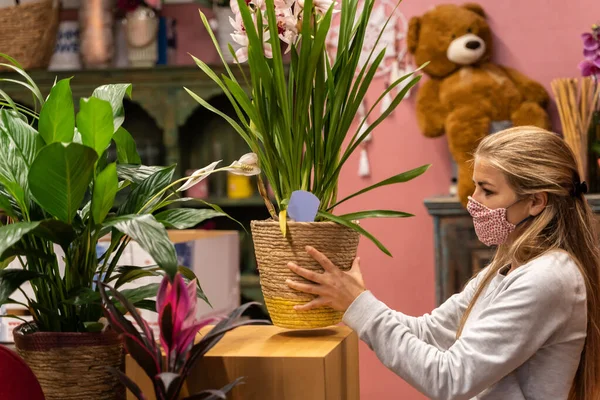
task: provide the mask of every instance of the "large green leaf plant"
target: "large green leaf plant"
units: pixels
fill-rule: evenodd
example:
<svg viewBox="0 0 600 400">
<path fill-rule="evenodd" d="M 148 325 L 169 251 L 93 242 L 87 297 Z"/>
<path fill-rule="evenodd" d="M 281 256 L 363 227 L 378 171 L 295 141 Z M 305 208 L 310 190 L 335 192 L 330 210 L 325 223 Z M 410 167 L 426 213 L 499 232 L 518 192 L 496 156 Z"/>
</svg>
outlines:
<svg viewBox="0 0 600 400">
<path fill-rule="evenodd" d="M 21 80 L 4 78 L 0 79 L 27 87 L 33 95 L 35 105 L 33 110 L 16 104 L 5 91 L 0 90 L 0 207 L 9 218 L 9 223 L 0 227 L 0 304 L 18 303 L 27 306 L 39 331 L 70 332 L 94 331 L 101 328 L 101 302 L 97 282 L 112 283 L 117 288 L 140 277 L 159 275 L 175 276 L 179 270 L 188 280 L 196 279 L 192 271 L 178 265 L 175 247 L 169 239 L 167 228 L 186 229 L 206 219 L 226 215 L 216 206 L 212 209 L 188 209 L 164 208 L 169 204 L 189 200 L 180 196 L 181 189 L 189 185 L 188 178 L 174 180 L 174 166 L 142 166 L 132 136 L 121 126 L 124 120 L 123 102 L 124 96 L 131 96 L 132 88 L 129 84 L 106 85 L 96 88 L 90 97 L 81 99 L 79 111 L 75 113 L 69 78 L 56 82 L 47 97 L 43 97 L 37 85 L 15 60 L 5 55 L 0 55 L 6 61 L 0 64 L 20 74 Z M 135 241 L 157 262 L 155 267 L 116 266 L 131 239 Z M 154 309 L 154 303 L 148 299 L 157 295 L 157 283 L 131 289 L 123 289 L 122 294 L 133 304 L 140 308 Z M 214 164 L 195 173 L 195 181 L 219 170 L 235 172 L 241 168 L 238 164 L 216 170 Z M 110 233 L 110 244 L 103 254 L 97 255 L 97 243 Z M 128 186 L 131 192 L 119 207 L 115 206 L 116 194 Z M 116 144 L 117 162 L 108 162 L 107 150 L 112 141 Z M 20 286 L 29 281 L 34 295 L 29 297 Z M 26 303 L 14 300 L 13 292 L 22 290 Z M 21 268 L 6 268 L 14 260 Z M 37 121 L 37 130 L 30 124 L 28 120 Z M 204 296 L 198 283 L 198 296 Z"/>
<path fill-rule="evenodd" d="M 237 114 L 237 121 L 214 107 L 206 100 L 189 90 L 189 94 L 203 106 L 227 120 L 258 157 L 260 167 L 274 192 L 276 204 L 271 204 L 260 178 L 259 187 L 273 219 L 279 219 L 284 233 L 288 206 L 293 193 L 297 191 L 311 192 L 320 201 L 316 221 L 329 220 L 350 227 L 370 239 L 386 254 L 390 254 L 385 245 L 355 222 L 361 218 L 394 217 L 408 217 L 412 214 L 393 210 L 369 210 L 340 215 L 332 214 L 336 207 L 360 194 L 384 186 L 408 181 L 424 173 L 430 166 L 425 165 L 395 175 L 343 198 L 338 199 L 338 183 L 341 170 L 366 137 L 390 115 L 421 77 L 418 73 L 409 73 L 392 82 L 373 104 L 358 125 L 353 124 L 360 106 L 385 55 L 385 48 L 374 53 L 389 20 L 376 32 L 368 32 L 372 27 L 369 21 L 376 0 L 340 0 L 341 7 L 336 10 L 337 2 L 328 0 L 249 0 L 232 0 L 234 41 L 243 46 L 235 51 L 229 48 L 237 63 L 248 62 L 249 80 L 242 68 L 239 74 L 234 74 L 225 61 L 205 15 L 201 13 L 202 20 L 224 62 L 225 73 L 219 75 L 200 59 L 193 57 L 196 63 L 224 92 Z M 340 10 L 339 38 L 335 57 L 329 54 L 326 41 L 332 25 L 332 16 Z M 362 61 L 366 37 L 374 33 L 377 38 L 367 59 Z M 378 116 L 371 115 L 393 90 L 397 90 L 389 106 Z M 238 79 L 241 74 L 250 90 L 246 92 Z M 283 57 L 285 50 L 291 54 L 289 64 Z M 375 121 L 368 125 L 367 118 Z M 281 49 L 284 41 L 286 50 Z"/>
</svg>

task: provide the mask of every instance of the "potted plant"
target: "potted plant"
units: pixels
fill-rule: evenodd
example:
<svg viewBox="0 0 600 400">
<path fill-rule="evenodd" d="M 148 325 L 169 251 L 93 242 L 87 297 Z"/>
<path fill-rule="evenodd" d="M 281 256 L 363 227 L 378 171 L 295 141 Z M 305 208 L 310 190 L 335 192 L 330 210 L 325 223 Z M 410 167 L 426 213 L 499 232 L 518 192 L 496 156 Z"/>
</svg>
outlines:
<svg viewBox="0 0 600 400">
<path fill-rule="evenodd" d="M 321 270 L 320 266 L 305 253 L 304 245 L 313 245 L 326 254 L 341 269 L 349 269 L 355 255 L 360 233 L 389 255 L 385 246 L 357 223 L 358 219 L 374 217 L 409 217 L 407 213 L 391 210 L 371 210 L 339 215 L 332 213 L 337 206 L 361 194 L 383 186 L 408 181 L 424 173 L 428 165 L 398 174 L 338 200 L 338 180 L 341 169 L 361 143 L 398 105 L 406 94 L 421 78 L 410 73 L 394 81 L 372 106 L 357 126 L 352 126 L 356 114 L 383 57 L 385 49 L 361 61 L 361 54 L 375 0 L 363 0 L 362 10 L 358 11 L 359 0 L 342 0 L 337 51 L 333 62 L 325 45 L 336 6 L 331 0 L 249 0 L 236 0 L 231 3 L 236 17 L 232 20 L 236 30 L 233 39 L 240 46 L 233 54 L 237 63 L 248 61 L 250 94 L 244 91 L 229 66 L 225 64 L 226 74 L 219 76 L 205 63 L 194 57 L 196 64 L 222 88 L 237 114 L 238 121 L 232 119 L 189 90 L 190 95 L 209 110 L 225 118 L 244 139 L 258 158 L 258 163 L 274 193 L 276 205 L 267 198 L 263 178 L 259 179 L 259 189 L 271 214 L 271 220 L 251 222 L 252 232 L 265 302 L 275 325 L 290 328 L 310 328 L 331 325 L 340 321 L 342 313 L 326 308 L 305 312 L 296 312 L 292 307 L 308 301 L 312 298 L 288 289 L 285 279 L 301 279 L 287 269 L 287 263 L 293 261 L 302 266 Z M 367 119 L 387 94 L 400 84 L 404 85 L 391 103 L 371 125 L 364 125 Z M 205 16 L 201 12 L 201 17 L 218 50 L 217 44 Z M 282 57 L 285 52 L 291 52 L 291 63 L 285 66 Z M 280 42 L 287 44 L 287 49 L 281 49 Z"/>
<path fill-rule="evenodd" d="M 196 308 L 197 300 L 194 282 L 185 283 L 181 274 L 177 273 L 172 283 L 168 276 L 163 278 L 157 295 L 156 310 L 159 315 L 160 337 L 160 345 L 145 320 L 140 316 L 135 307 L 120 293 L 111 286 L 100 283 L 100 292 L 103 300 L 104 312 L 111 327 L 123 337 L 127 351 L 149 378 L 152 384 L 152 393 L 157 400 L 198 399 L 210 400 L 225 399 L 228 392 L 240 382 L 241 378 L 237 379 L 220 389 L 200 392 L 190 395 L 185 388 L 184 383 L 194 364 L 219 342 L 225 333 L 240 326 L 254 324 L 268 324 L 269 321 L 241 319 L 242 314 L 250 307 L 258 303 L 247 303 L 241 306 L 219 321 L 211 318 L 200 321 L 196 319 Z M 139 385 L 118 369 L 113 368 L 112 372 L 121 380 L 137 399 L 142 400 L 148 398 L 150 393 L 141 389 Z M 137 329 L 112 302 L 112 297 L 116 298 L 124 310 L 130 313 L 141 328 Z M 194 339 L 201 328 L 212 323 L 217 324 L 195 344 Z"/>
<path fill-rule="evenodd" d="M 131 84 L 101 86 L 80 102 L 79 112 L 75 115 L 69 78 L 56 82 L 47 97 L 42 95 L 37 85 L 15 60 L 3 55 L 8 62 L 0 64 L 19 73 L 24 79 L 9 81 L 28 87 L 34 96 L 39 113 L 16 104 L 4 91 L 0 91 L 0 144 L 3 154 L 0 158 L 0 207 L 8 217 L 8 223 L 0 227 L 0 304 L 19 303 L 32 313 L 33 323 L 25 323 L 16 328 L 14 334 L 17 349 L 36 374 L 48 399 L 85 398 L 108 399 L 114 397 L 118 381 L 107 375 L 106 366 L 118 366 L 121 362 L 121 343 L 114 331 L 100 333 L 102 310 L 98 282 L 114 282 L 117 287 L 143 276 L 165 275 L 172 279 L 178 271 L 191 281 L 196 277 L 190 269 L 178 266 L 175 249 L 165 228 L 185 229 L 215 216 L 227 216 L 219 209 L 163 209 L 168 205 L 189 199 L 179 197 L 179 191 L 186 187 L 188 178 L 173 180 L 174 167 L 142 166 L 132 136 L 121 126 L 124 120 L 122 101 L 125 95 L 131 95 Z M 117 267 L 118 261 L 131 240 L 135 240 L 155 260 L 157 267 Z M 158 283 L 121 291 L 129 302 L 139 308 L 155 309 L 154 302 L 147 300 L 156 295 Z M 228 167 L 216 169 L 216 162 L 195 174 L 195 181 L 218 171 L 248 174 L 258 169 L 238 161 Z M 9 297 L 26 282 L 30 282 L 34 294 L 22 303 Z M 98 258 L 96 251 L 97 242 L 108 234 L 110 238 L 109 248 Z M 127 187 L 132 189 L 125 202 L 114 208 L 116 193 Z M 116 145 L 118 160 L 109 163 L 106 150 L 113 141 Z M 13 260 L 18 260 L 22 268 L 5 268 Z M 28 123 L 26 116 L 37 122 L 37 129 Z M 197 295 L 205 299 L 198 283 Z"/>
</svg>

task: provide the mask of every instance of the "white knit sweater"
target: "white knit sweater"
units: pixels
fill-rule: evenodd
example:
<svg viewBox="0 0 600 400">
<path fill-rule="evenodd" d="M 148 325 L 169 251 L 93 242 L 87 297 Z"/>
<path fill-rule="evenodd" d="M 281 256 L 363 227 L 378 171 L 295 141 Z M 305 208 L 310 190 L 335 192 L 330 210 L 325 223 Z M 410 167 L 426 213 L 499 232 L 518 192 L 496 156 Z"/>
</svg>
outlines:
<svg viewBox="0 0 600 400">
<path fill-rule="evenodd" d="M 454 295 L 432 313 L 416 318 L 392 310 L 367 291 L 357 298 L 344 315 L 344 322 L 358 333 L 386 366 L 431 399 L 528 400 L 566 400 L 573 381 L 585 341 L 587 320 L 585 283 L 575 263 L 567 253 L 557 251 L 542 256 L 518 268 L 505 276 L 503 271 L 495 276 L 475 305 L 459 340 L 455 340 L 456 331 L 461 318 L 485 270 L 469 283 L 462 292 Z"/>
</svg>

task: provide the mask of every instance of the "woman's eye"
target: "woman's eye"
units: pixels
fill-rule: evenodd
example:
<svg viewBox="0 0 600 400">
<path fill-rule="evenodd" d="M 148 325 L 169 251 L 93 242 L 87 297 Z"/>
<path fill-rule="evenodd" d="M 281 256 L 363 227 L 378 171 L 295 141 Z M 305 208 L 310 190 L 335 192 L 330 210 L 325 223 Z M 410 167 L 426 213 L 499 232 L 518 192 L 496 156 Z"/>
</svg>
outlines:
<svg viewBox="0 0 600 400">
<path fill-rule="evenodd" d="M 485 189 L 483 189 L 486 196 L 492 195 L 493 193 L 492 191 Z"/>
</svg>

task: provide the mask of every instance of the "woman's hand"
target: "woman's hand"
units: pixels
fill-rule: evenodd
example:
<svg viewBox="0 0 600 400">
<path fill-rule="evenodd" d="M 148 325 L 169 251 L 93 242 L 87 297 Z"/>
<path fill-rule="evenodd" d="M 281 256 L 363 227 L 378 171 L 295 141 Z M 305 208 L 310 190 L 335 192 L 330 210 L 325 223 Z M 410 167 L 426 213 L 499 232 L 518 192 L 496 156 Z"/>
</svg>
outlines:
<svg viewBox="0 0 600 400">
<path fill-rule="evenodd" d="M 347 272 L 342 271 L 329 260 L 326 256 L 310 246 L 306 246 L 306 251 L 313 258 L 325 269 L 324 273 L 319 273 L 300 267 L 293 263 L 288 263 L 288 267 L 294 272 L 300 276 L 314 283 L 302 283 L 293 281 L 288 279 L 286 282 L 289 287 L 302 292 L 318 296 L 317 298 L 303 305 L 293 307 L 299 311 L 305 311 L 325 306 L 328 306 L 339 311 L 346 311 L 351 304 L 360 294 L 366 290 L 360 269 L 358 256 L 354 261 L 351 269 Z"/>
</svg>

